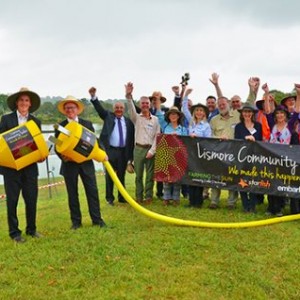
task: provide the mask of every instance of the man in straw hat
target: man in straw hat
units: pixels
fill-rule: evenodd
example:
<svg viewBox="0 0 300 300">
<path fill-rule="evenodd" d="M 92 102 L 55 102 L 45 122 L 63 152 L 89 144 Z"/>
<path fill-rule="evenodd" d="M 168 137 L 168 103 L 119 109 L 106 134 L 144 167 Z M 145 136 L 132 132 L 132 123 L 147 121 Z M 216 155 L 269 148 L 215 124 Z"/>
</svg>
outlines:
<svg viewBox="0 0 300 300">
<path fill-rule="evenodd" d="M 7 202 L 7 211 L 9 231 L 10 236 L 16 243 L 22 243 L 26 240 L 21 236 L 22 232 L 19 228 L 19 224 L 17 214 L 17 208 L 19 197 L 21 190 L 24 200 L 26 209 L 25 210 L 27 226 L 26 227 L 26 234 L 38 239 L 41 235 L 36 230 L 36 215 L 38 191 L 38 170 L 37 163 L 34 163 L 18 171 L 14 169 L 6 167 L 1 167 L 0 172 L 4 177 L 4 184 Z M 39 108 L 40 104 L 40 97 L 36 93 L 31 91 L 26 88 L 21 88 L 20 91 L 11 95 L 7 99 L 7 105 L 13 112 L 3 116 L 2 116 L 0 124 L 0 133 L 3 133 L 32 119 L 40 129 L 41 127 L 41 122 L 31 114 Z"/>
<path fill-rule="evenodd" d="M 80 176 L 84 187 L 87 199 L 90 217 L 93 225 L 103 227 L 107 226 L 101 216 L 100 208 L 100 204 L 96 179 L 95 173 L 95 169 L 93 161 L 89 160 L 82 163 L 77 163 L 72 160 L 72 158 L 63 156 L 58 154 L 62 161 L 61 165 L 60 174 L 64 176 L 68 195 L 68 200 L 72 224 L 71 229 L 76 230 L 82 226 L 82 218 L 78 194 L 78 177 Z M 94 128 L 91 122 L 78 117 L 84 109 L 84 104 L 73 96 L 68 96 L 59 102 L 57 107 L 60 112 L 68 118 L 59 124 L 64 127 L 70 122 L 74 121 L 77 122 L 94 133 Z M 60 132 L 56 131 L 55 135 L 58 136 Z"/>
</svg>

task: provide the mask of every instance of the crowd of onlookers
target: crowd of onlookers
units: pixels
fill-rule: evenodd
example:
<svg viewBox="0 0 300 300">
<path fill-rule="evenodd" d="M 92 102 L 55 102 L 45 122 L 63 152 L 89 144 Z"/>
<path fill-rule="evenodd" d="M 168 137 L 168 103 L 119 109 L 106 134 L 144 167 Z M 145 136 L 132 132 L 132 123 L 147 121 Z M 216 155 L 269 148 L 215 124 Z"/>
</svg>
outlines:
<svg viewBox="0 0 300 300">
<path fill-rule="evenodd" d="M 173 86 L 174 102 L 170 109 L 164 106 L 166 99 L 161 92 L 156 91 L 150 96 L 142 96 L 137 103 L 133 99 L 134 85 L 129 81 L 125 86 L 125 93 L 128 104 L 129 118 L 124 116 L 125 104 L 121 100 L 113 104 L 113 111 L 106 110 L 97 96 L 95 87 L 89 89 L 92 104 L 103 122 L 99 140 L 100 147 L 106 152 L 109 161 L 124 187 L 126 170 L 135 173 L 135 200 L 141 204 L 150 204 L 154 197 L 154 162 L 156 150 L 157 136 L 160 133 L 182 136 L 228 139 L 241 139 L 288 145 L 299 144 L 300 124 L 299 120 L 300 106 L 300 84 L 295 84 L 295 93 L 287 95 L 277 104 L 267 84 L 261 85 L 264 95 L 261 99 L 257 99 L 260 82 L 260 78 L 252 77 L 248 79 L 249 93 L 247 99 L 242 100 L 240 96 L 235 95 L 229 99 L 224 96 L 220 87 L 218 74 L 213 73 L 210 80 L 216 91 L 216 97 L 211 95 L 206 98 L 206 104 L 194 103 L 190 97 L 192 89 L 187 86 L 189 76 L 185 76 L 180 86 Z M 7 202 L 7 212 L 10 238 L 19 243 L 25 242 L 18 224 L 17 208 L 20 192 L 23 196 L 26 209 L 26 234 L 35 238 L 41 237 L 36 228 L 36 213 L 38 192 L 37 185 L 37 161 L 19 171 L 6 167 L 0 167 L 0 172 L 3 176 Z M 101 216 L 99 198 L 94 166 L 92 160 L 79 163 L 57 152 L 61 160 L 61 173 L 64 177 L 66 184 L 70 214 L 72 224 L 71 229 L 76 230 L 82 226 L 78 189 L 78 177 L 82 179 L 88 204 L 90 217 L 94 226 L 105 227 L 105 223 Z M 210 198 L 209 209 L 218 209 L 220 202 L 221 190 L 217 188 L 209 188 L 198 185 L 183 185 L 179 182 L 156 182 L 156 195 L 165 206 L 171 205 L 178 206 L 180 202 L 180 194 L 189 199 L 189 207 L 201 208 L 205 199 Z M 40 96 L 25 88 L 7 97 L 7 105 L 13 112 L 2 116 L 0 124 L 0 134 L 32 120 L 40 127 L 42 123 L 31 114 L 40 107 Z M 83 103 L 74 97 L 68 96 L 57 104 L 57 108 L 67 118 L 59 124 L 63 128 L 71 122 L 77 122 L 90 131 L 94 131 L 92 123 L 79 117 L 84 109 Z M 264 201 L 264 195 L 228 190 L 227 209 L 235 209 L 239 194 L 244 212 L 255 213 L 256 205 Z M 266 213 L 271 215 L 282 216 L 284 207 L 289 201 L 291 213 L 300 213 L 300 199 L 289 199 L 275 195 L 267 195 L 268 205 Z M 106 177 L 105 199 L 109 205 L 114 205 L 114 183 L 107 172 Z M 126 202 L 122 194 L 118 191 L 118 202 Z M 57 137 L 61 134 L 56 130 Z"/>
</svg>

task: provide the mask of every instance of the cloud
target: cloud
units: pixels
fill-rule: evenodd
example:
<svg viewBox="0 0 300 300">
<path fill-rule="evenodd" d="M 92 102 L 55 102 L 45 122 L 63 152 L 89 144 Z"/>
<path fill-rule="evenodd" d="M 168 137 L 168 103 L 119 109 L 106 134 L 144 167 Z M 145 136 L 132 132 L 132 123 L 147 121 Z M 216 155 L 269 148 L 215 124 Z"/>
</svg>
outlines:
<svg viewBox="0 0 300 300">
<path fill-rule="evenodd" d="M 208 79 L 212 72 L 220 73 L 220 78 L 225 94 L 229 96 L 236 94 L 246 97 L 248 92 L 247 79 L 254 75 L 259 76 L 271 86 L 288 92 L 293 84 L 300 76 L 298 69 L 299 61 L 298 54 L 300 49 L 296 39 L 300 28 L 297 11 L 300 5 L 297 1 L 289 1 L 285 4 L 281 1 L 226 1 L 168 0 L 112 1 L 92 0 L 88 1 L 46 0 L 17 1 L 12 0 L 2 3 L 0 14 L 0 79 L 3 88 L 2 92 L 12 92 L 24 85 L 32 88 L 45 96 L 72 94 L 79 97 L 86 97 L 88 88 L 92 85 L 96 85 L 103 98 L 122 98 L 124 93 L 124 83 L 130 80 L 135 82 L 135 97 L 151 94 L 153 90 L 161 90 L 169 99 L 168 104 L 172 103 L 171 86 L 180 82 L 181 74 L 190 71 L 191 77 L 190 85 L 194 88 L 193 99 L 203 102 L 208 94 L 213 94 L 214 90 Z"/>
</svg>

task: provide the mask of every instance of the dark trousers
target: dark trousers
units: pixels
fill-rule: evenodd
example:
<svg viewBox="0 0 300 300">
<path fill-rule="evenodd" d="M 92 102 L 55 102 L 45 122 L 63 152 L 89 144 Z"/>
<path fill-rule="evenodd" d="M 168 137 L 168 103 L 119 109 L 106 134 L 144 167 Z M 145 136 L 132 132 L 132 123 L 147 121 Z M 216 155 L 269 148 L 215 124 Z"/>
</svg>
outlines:
<svg viewBox="0 0 300 300">
<path fill-rule="evenodd" d="M 300 212 L 300 199 L 296 198 L 291 198 L 290 201 L 290 213 L 293 214 L 299 214 Z"/>
<path fill-rule="evenodd" d="M 97 185 L 96 180 L 95 172 L 94 168 L 85 168 L 80 166 L 80 164 L 74 164 L 64 175 L 66 185 L 68 194 L 68 201 L 71 217 L 72 224 L 77 225 L 81 225 L 82 217 L 80 209 L 80 205 L 78 191 L 78 181 L 79 175 L 83 183 L 88 205 L 89 213 L 93 224 L 99 224 L 102 219 L 101 218 L 99 198 Z M 88 161 L 90 162 L 85 163 L 92 163 L 92 161 Z"/>
<path fill-rule="evenodd" d="M 201 186 L 196 186 L 190 185 L 189 187 L 188 185 L 189 194 L 189 198 L 190 206 L 199 207 L 201 207 L 203 203 L 203 187 Z"/>
<path fill-rule="evenodd" d="M 125 153 L 125 148 L 114 147 L 110 147 L 107 153 L 109 158 L 109 161 L 112 167 L 115 171 L 120 181 L 125 188 L 125 176 L 127 164 Z M 113 191 L 114 187 L 114 183 L 111 178 L 107 171 L 105 176 L 106 182 L 106 201 L 111 202 L 113 202 L 115 198 L 114 197 Z M 118 192 L 118 201 L 121 202 L 126 202 L 124 198 L 121 194 L 122 193 Z"/>
<path fill-rule="evenodd" d="M 156 182 L 156 191 L 157 189 L 156 195 L 158 198 L 162 198 L 163 196 L 163 182 Z"/>
<path fill-rule="evenodd" d="M 284 197 L 280 197 L 272 195 L 268 195 L 268 204 L 267 211 L 271 213 L 272 214 L 276 214 L 280 212 L 281 212 L 285 205 L 286 198 Z"/>
<path fill-rule="evenodd" d="M 22 232 L 19 228 L 19 224 L 17 214 L 17 207 L 20 193 L 22 190 L 22 195 L 24 199 L 25 205 L 26 225 L 26 234 L 34 234 L 36 231 L 36 217 L 37 205 L 38 187 L 37 176 L 28 176 L 23 169 L 11 175 L 4 175 L 4 185 L 6 194 L 7 202 L 7 213 L 9 230 L 9 234 L 11 238 L 15 238 L 16 236 L 20 236 Z"/>
<path fill-rule="evenodd" d="M 255 209 L 257 201 L 257 195 L 253 193 L 244 192 L 240 192 L 241 199 L 242 201 L 242 205 L 245 212 L 255 212 Z"/>
</svg>

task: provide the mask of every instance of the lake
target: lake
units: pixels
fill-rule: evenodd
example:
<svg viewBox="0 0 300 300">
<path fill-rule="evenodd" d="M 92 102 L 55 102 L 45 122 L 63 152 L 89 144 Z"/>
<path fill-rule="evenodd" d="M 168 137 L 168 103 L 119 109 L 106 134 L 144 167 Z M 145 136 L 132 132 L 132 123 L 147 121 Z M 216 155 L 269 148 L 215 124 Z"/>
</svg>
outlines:
<svg viewBox="0 0 300 300">
<path fill-rule="evenodd" d="M 58 157 L 53 150 L 54 146 L 53 146 L 51 150 L 50 154 L 47 159 L 43 162 L 42 163 L 38 163 L 39 173 L 39 178 L 47 178 L 48 174 L 47 165 L 47 160 L 48 162 L 49 170 L 49 174 L 51 178 L 60 176 L 59 173 L 61 161 Z M 50 142 L 49 143 L 48 139 L 51 135 L 54 136 L 54 129 L 52 124 L 48 125 L 42 125 L 42 127 L 43 135 L 49 146 L 54 144 Z M 93 125 L 95 129 L 96 135 L 98 138 L 102 127 L 102 125 L 100 124 L 93 124 Z M 94 161 L 96 171 L 102 171 L 103 167 L 102 163 L 101 163 Z M 4 176 L 0 175 L 0 184 L 3 184 L 3 177 Z"/>
</svg>

